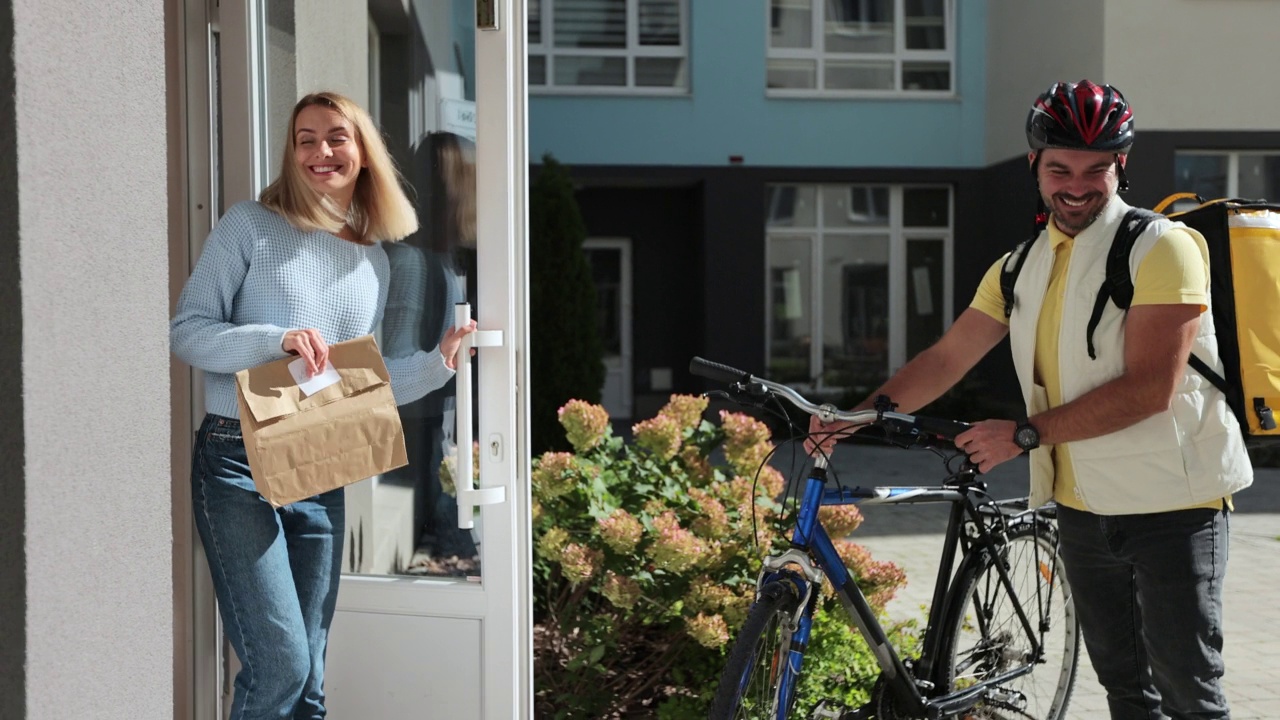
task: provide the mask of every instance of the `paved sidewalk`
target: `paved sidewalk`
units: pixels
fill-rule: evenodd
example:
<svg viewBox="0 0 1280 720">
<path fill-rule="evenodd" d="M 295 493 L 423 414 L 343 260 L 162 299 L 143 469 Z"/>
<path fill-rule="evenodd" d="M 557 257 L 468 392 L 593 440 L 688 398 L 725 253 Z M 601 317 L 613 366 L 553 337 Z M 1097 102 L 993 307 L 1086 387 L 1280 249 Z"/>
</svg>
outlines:
<svg viewBox="0 0 1280 720">
<path fill-rule="evenodd" d="M 1229 568 L 1225 588 L 1225 684 L 1234 720 L 1272 720 L 1280 717 L 1280 488 L 1280 469 L 1259 469 L 1253 486 L 1235 497 L 1236 512 L 1232 516 Z M 850 538 L 867 546 L 877 560 L 892 560 L 905 568 L 909 584 L 887 608 L 894 619 L 923 618 L 936 574 L 947 505 L 867 507 L 863 526 Z M 838 451 L 834 467 L 844 483 L 870 485 L 936 485 L 944 475 L 941 463 L 928 451 L 856 445 Z M 1107 717 L 1105 697 L 1082 650 L 1082 662 L 1069 712 L 1071 718 L 1090 719 Z M 1026 495 L 1026 464 L 1023 460 L 1006 463 L 988 477 L 989 486 L 996 497 Z"/>
</svg>

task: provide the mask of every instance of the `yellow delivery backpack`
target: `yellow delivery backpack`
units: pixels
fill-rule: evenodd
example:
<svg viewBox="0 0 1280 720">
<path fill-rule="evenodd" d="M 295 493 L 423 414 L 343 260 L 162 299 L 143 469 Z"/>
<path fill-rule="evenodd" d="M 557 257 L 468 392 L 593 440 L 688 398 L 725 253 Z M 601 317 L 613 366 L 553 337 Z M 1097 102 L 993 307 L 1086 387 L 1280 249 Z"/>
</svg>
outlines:
<svg viewBox="0 0 1280 720">
<path fill-rule="evenodd" d="M 1193 199 L 1199 202 L 1197 207 L 1169 214 L 1169 219 L 1181 222 L 1204 235 L 1210 256 L 1210 288 L 1218 346 L 1226 373 L 1220 386 L 1237 418 L 1248 442 L 1280 437 L 1273 410 L 1280 411 L 1280 204 L 1259 200 L 1222 199 L 1205 202 L 1191 193 L 1171 195 L 1153 209 L 1159 213 L 1180 200 Z"/>
</svg>

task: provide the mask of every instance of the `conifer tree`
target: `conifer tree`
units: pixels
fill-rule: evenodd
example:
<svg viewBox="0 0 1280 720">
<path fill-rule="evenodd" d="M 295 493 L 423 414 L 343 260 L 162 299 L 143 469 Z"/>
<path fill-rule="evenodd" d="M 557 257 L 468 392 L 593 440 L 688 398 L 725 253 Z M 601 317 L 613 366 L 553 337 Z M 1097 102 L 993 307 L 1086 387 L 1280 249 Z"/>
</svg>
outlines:
<svg viewBox="0 0 1280 720">
<path fill-rule="evenodd" d="M 547 450 L 567 450 L 569 446 L 557 416 L 558 409 L 573 398 L 598 404 L 605 375 L 602 345 L 599 335 L 596 292 L 589 263 L 582 249 L 586 231 L 568 171 L 548 153 L 530 188 L 530 343 L 531 449 L 535 457 Z"/>
</svg>

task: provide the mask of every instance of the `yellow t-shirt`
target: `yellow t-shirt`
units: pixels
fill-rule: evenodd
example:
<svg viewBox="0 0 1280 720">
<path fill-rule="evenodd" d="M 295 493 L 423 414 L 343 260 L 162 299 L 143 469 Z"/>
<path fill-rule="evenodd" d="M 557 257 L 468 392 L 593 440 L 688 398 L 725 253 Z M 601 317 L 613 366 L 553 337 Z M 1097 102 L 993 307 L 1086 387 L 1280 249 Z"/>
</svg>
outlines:
<svg viewBox="0 0 1280 720">
<path fill-rule="evenodd" d="M 1209 259 L 1207 247 L 1202 237 L 1181 228 L 1173 228 L 1162 234 L 1140 264 L 1134 282 L 1134 293 L 1131 306 L 1162 304 L 1199 304 L 1202 312 L 1207 309 L 1206 298 L 1209 279 Z M 1038 325 L 1033 365 L 1037 383 L 1045 386 L 1050 409 L 1062 405 L 1062 391 L 1058 361 L 1059 331 L 1066 280 L 1074 239 L 1063 233 L 1051 222 L 1049 226 L 1049 239 L 1055 258 Z M 1005 260 L 1002 256 L 985 274 L 970 306 L 1006 325 L 1003 294 L 1000 287 L 999 274 Z M 1054 498 L 1059 504 L 1080 510 L 1086 509 L 1076 494 L 1076 482 L 1069 459 L 1068 444 L 1051 447 L 1055 468 Z M 1231 499 L 1224 498 L 1190 507 L 1220 508 Z"/>
</svg>

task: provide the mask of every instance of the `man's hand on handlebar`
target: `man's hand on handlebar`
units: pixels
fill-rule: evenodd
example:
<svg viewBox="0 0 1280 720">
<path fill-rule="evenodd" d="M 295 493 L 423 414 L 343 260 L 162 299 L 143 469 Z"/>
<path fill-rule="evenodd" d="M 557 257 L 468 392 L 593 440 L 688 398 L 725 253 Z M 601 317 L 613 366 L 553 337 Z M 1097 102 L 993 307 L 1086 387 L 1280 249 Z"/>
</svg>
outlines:
<svg viewBox="0 0 1280 720">
<path fill-rule="evenodd" d="M 834 421 L 826 425 L 816 416 L 810 416 L 809 435 L 805 440 L 804 444 L 806 452 L 810 455 L 816 455 L 820 449 L 823 455 L 830 456 L 837 441 L 851 436 L 859 428 L 850 423 L 842 421 Z"/>
<path fill-rule="evenodd" d="M 955 445 L 966 453 L 972 463 L 976 464 L 983 473 L 988 473 L 995 467 L 1022 454 L 1022 450 L 1013 441 L 1017 423 L 1007 420 L 985 420 L 972 424 L 970 429 L 955 437 Z"/>
</svg>

